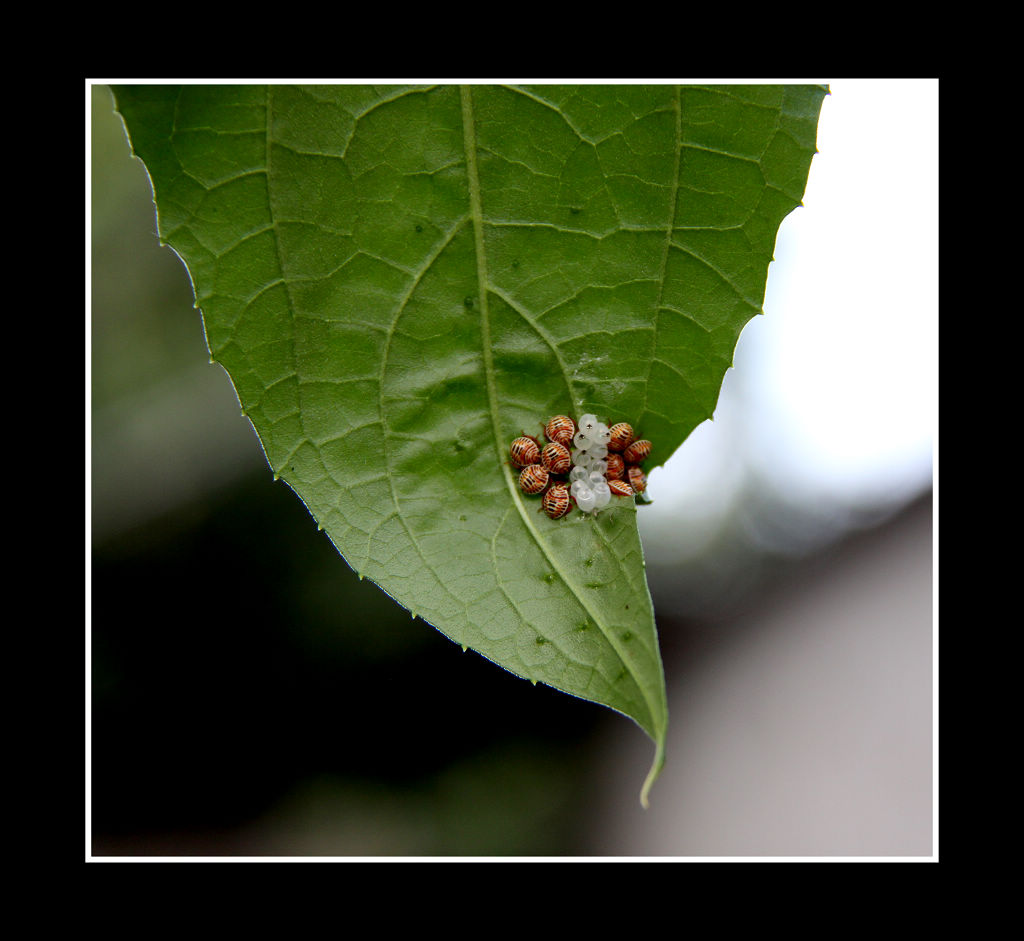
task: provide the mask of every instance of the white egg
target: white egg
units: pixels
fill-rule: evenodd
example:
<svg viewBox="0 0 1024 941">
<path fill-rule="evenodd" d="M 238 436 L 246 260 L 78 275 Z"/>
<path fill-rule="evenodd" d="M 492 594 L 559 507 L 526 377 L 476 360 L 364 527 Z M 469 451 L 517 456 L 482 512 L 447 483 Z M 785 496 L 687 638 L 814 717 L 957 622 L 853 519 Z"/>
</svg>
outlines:
<svg viewBox="0 0 1024 941">
<path fill-rule="evenodd" d="M 578 507 L 585 512 L 590 512 L 595 509 L 598 499 L 597 495 L 591 490 L 582 490 L 574 496 Z"/>
</svg>

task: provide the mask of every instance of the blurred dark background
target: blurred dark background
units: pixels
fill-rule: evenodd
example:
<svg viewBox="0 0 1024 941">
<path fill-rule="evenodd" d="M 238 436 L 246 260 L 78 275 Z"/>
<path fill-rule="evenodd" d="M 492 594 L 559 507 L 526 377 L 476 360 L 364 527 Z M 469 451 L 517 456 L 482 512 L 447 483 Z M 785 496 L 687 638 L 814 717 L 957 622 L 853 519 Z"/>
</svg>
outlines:
<svg viewBox="0 0 1024 941">
<path fill-rule="evenodd" d="M 521 680 L 451 642 L 352 573 L 287 486 L 274 481 L 224 371 L 210 364 L 187 273 L 174 253 L 158 245 L 148 179 L 130 153 L 106 86 L 92 87 L 91 443 L 90 760 L 91 854 L 96 857 L 227 856 L 505 856 L 926 855 L 931 852 L 931 493 L 927 481 L 882 504 L 793 503 L 752 476 L 728 495 L 698 541 L 681 545 L 661 531 L 643 534 L 669 684 L 672 728 L 668 765 L 645 815 L 636 800 L 654 747 L 629 720 L 600 707 Z M 770 693 L 782 680 L 798 696 L 781 705 Z M 896 601 L 862 612 L 865 598 L 883 599 L 884 582 Z M 802 727 L 801 716 L 830 716 L 826 727 Z M 825 682 L 831 670 L 849 678 L 852 648 L 855 681 Z M 886 704 L 864 727 L 865 702 Z M 850 795 L 871 793 L 870 807 Z"/>
<path fill-rule="evenodd" d="M 171 251 L 158 245 L 150 189 L 143 166 L 132 158 L 106 86 L 93 87 L 92 430 L 91 765 L 93 854 L 559 854 L 576 845 L 578 817 L 570 811 L 603 710 L 540 685 L 535 687 L 455 645 L 350 570 L 286 484 L 273 482 L 254 432 L 242 417 L 226 373 L 210 364 L 186 269 Z"/>
</svg>

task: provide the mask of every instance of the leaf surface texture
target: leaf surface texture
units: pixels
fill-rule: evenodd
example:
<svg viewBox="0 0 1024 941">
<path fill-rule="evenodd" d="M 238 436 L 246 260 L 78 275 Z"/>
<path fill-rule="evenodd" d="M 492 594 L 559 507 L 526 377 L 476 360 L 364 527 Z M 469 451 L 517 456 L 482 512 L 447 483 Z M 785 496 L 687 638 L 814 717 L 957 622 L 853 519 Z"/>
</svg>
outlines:
<svg viewBox="0 0 1024 941">
<path fill-rule="evenodd" d="M 605 422 L 628 421 L 655 446 L 646 468 L 662 463 L 713 410 L 740 331 L 760 309 L 779 223 L 803 196 L 824 88 L 803 86 L 195 86 L 116 86 L 117 108 L 153 183 L 159 234 L 185 261 L 202 311 L 211 358 L 225 367 L 274 472 L 295 491 L 350 565 L 444 634 L 521 676 L 608 706 L 633 718 L 656 742 L 656 758 L 643 795 L 662 764 L 667 715 L 663 670 L 632 500 L 617 499 L 601 513 L 550 520 L 518 488 L 507 445 L 552 415 L 592 412 Z"/>
</svg>

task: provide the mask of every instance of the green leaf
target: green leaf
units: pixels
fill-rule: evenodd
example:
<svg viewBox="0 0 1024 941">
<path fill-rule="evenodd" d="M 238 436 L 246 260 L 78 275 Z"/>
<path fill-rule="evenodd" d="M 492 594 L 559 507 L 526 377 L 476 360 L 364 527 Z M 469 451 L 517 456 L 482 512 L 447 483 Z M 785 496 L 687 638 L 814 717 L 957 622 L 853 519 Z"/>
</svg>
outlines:
<svg viewBox="0 0 1024 941">
<path fill-rule="evenodd" d="M 201 86 L 119 86 L 114 93 L 136 155 L 145 162 L 153 185 L 160 237 L 182 257 L 191 275 L 211 354 L 227 371 L 275 474 L 291 486 L 352 567 L 453 640 L 523 677 L 611 707 L 634 719 L 655 740 L 656 756 L 641 801 L 662 766 L 667 718 L 665 685 L 633 502 L 622 498 L 596 516 L 577 513 L 552 522 L 519 489 L 507 461 L 509 441 L 555 414 L 595 412 L 602 421 L 628 421 L 654 444 L 648 468 L 664 462 L 714 407 L 741 328 L 761 307 L 778 225 L 803 196 L 823 87 L 536 86 L 530 87 Z"/>
</svg>

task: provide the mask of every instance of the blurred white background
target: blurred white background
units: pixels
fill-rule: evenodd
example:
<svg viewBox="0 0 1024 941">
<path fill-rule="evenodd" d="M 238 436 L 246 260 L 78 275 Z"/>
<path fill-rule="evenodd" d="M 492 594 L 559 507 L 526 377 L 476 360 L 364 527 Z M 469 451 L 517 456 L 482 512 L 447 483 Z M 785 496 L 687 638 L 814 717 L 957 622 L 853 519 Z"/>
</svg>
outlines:
<svg viewBox="0 0 1024 941">
<path fill-rule="evenodd" d="M 660 512 L 641 511 L 641 529 L 667 668 L 670 720 L 668 763 L 651 796 L 651 811 L 617 812 L 636 790 L 650 752 L 627 727 L 605 757 L 607 830 L 593 847 L 598 855 L 698 857 L 930 857 L 933 853 L 933 576 L 932 493 L 937 422 L 938 242 L 938 81 L 846 80 L 832 83 L 821 112 L 817 146 L 804 201 L 781 225 L 762 317 L 750 322 L 741 337 L 714 419 L 699 427 L 665 467 L 650 475 L 650 491 Z"/>
<path fill-rule="evenodd" d="M 752 482 L 789 503 L 795 512 L 820 517 L 825 533 L 834 534 L 826 519 L 839 520 L 840 530 L 858 512 L 866 518 L 894 509 L 931 486 L 933 437 L 937 422 L 938 266 L 938 81 L 849 80 L 832 83 L 821 108 L 817 154 L 812 162 L 804 203 L 783 221 L 769 273 L 763 316 L 744 329 L 713 420 L 700 426 L 666 466 L 651 473 L 651 490 L 666 510 L 642 516 L 645 543 L 658 553 L 687 554 L 697 550 L 710 525 L 721 522 L 739 491 Z"/>
</svg>

